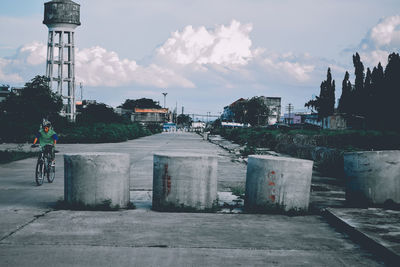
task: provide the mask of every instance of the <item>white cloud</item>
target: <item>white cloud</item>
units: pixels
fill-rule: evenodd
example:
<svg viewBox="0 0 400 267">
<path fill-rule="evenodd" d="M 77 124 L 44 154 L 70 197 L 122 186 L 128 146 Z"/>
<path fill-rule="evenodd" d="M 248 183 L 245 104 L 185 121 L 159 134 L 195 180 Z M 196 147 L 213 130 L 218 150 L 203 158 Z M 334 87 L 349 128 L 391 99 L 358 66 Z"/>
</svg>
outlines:
<svg viewBox="0 0 400 267">
<path fill-rule="evenodd" d="M 108 51 L 105 49 L 98 46 L 81 50 L 77 50 L 76 57 L 76 66 L 77 80 L 83 81 L 86 85 L 95 86 L 116 86 L 127 85 L 133 83 L 138 83 L 143 85 L 159 87 L 176 86 L 188 88 L 194 87 L 193 83 L 169 69 L 153 64 L 146 66 L 140 66 L 134 60 L 120 59 L 117 53 L 112 51 Z"/>
<path fill-rule="evenodd" d="M 242 24 L 234 19 L 229 26 L 220 25 L 212 29 L 208 30 L 203 26 L 196 28 L 190 25 L 185 27 L 181 32 L 177 31 L 173 33 L 171 37 L 158 49 L 158 54 L 171 62 L 185 65 L 194 63 L 197 64 L 215 64 L 227 66 L 236 65 L 246 65 L 252 57 L 251 45 L 252 45 L 249 35 L 252 29 L 252 24 Z"/>
<path fill-rule="evenodd" d="M 398 52 L 400 45 L 400 15 L 396 15 L 381 19 L 378 23 L 369 30 L 365 37 L 361 42 L 358 48 L 361 59 L 366 65 L 371 67 L 376 66 L 380 61 L 383 65 L 387 65 L 388 55 L 393 52 Z"/>
<path fill-rule="evenodd" d="M 98 46 L 82 49 L 76 49 L 76 79 L 78 83 L 82 82 L 87 86 L 102 86 L 109 87 L 126 86 L 134 84 L 160 88 L 172 87 L 185 88 L 194 88 L 206 83 L 215 86 L 228 87 L 238 82 L 243 83 L 247 81 L 255 82 L 264 74 L 258 74 L 260 71 L 268 76 L 270 81 L 276 82 L 305 82 L 309 81 L 315 67 L 311 56 L 307 54 L 299 56 L 290 52 L 284 54 L 266 53 L 264 48 L 251 49 L 252 42 L 250 36 L 252 25 L 233 20 L 229 25 L 218 25 L 211 29 L 207 29 L 203 26 L 196 28 L 187 25 L 181 32 L 175 31 L 161 47 L 155 50 L 155 56 L 145 65 L 140 65 L 134 60 L 120 58 L 117 53 Z M 19 48 L 15 56 L 0 67 L 3 74 L 7 68 L 8 75 L 17 74 L 27 80 L 40 73 L 44 73 L 47 49 L 45 44 L 38 42 L 32 42 Z M 57 50 L 54 55 L 57 57 Z M 289 77 L 293 81 L 288 81 Z"/>
<path fill-rule="evenodd" d="M 252 24 L 243 24 L 239 21 L 233 20 L 228 26 L 218 25 L 213 29 L 207 29 L 203 26 L 195 28 L 191 25 L 187 26 L 181 31 L 177 31 L 171 34 L 170 38 L 157 50 L 158 56 L 164 64 L 177 65 L 176 68 L 180 68 L 185 67 L 185 72 L 189 69 L 193 72 L 210 72 L 222 75 L 224 79 L 215 78 L 216 81 L 226 82 L 229 77 L 237 81 L 239 75 L 243 79 L 252 79 L 256 76 L 261 76 L 252 74 L 261 70 L 271 78 L 286 83 L 288 77 L 297 82 L 308 82 L 315 67 L 311 62 L 311 56 L 307 54 L 297 56 L 290 52 L 282 54 L 272 53 L 266 53 L 264 48 L 251 49 L 252 42 L 250 36 L 252 29 Z"/>
<path fill-rule="evenodd" d="M 6 83 L 19 83 L 23 81 L 22 77 L 17 74 L 9 74 L 5 73 L 3 69 L 5 69 L 11 62 L 11 60 L 0 58 L 0 81 L 2 81 Z"/>
<path fill-rule="evenodd" d="M 279 76 L 283 79 L 290 77 L 294 79 L 298 82 L 305 82 L 309 81 L 313 72 L 316 66 L 310 62 L 310 57 L 308 54 L 304 54 L 302 57 L 296 56 L 290 52 L 281 55 L 274 53 L 267 54 L 261 61 L 261 64 L 265 71 L 272 73 Z"/>
<path fill-rule="evenodd" d="M 386 65 L 388 61 L 388 57 L 391 52 L 386 51 L 378 49 L 376 50 L 370 51 L 366 51 L 360 52 L 360 57 L 363 63 L 364 62 L 367 68 L 368 67 L 373 67 L 378 65 L 380 63 L 379 62 L 384 66 Z"/>
<path fill-rule="evenodd" d="M 78 82 L 82 82 L 88 86 L 108 86 L 112 87 L 132 84 L 136 83 L 148 86 L 162 87 L 175 86 L 189 88 L 195 87 L 193 83 L 169 69 L 152 64 L 146 67 L 140 66 L 134 60 L 120 59 L 117 53 L 110 51 L 98 46 L 90 48 L 76 50 L 76 78 Z M 45 44 L 38 42 L 34 42 L 20 47 L 13 59 L 4 59 L 0 58 L 0 80 L 7 82 L 20 82 L 24 79 L 27 80 L 40 73 L 44 73 L 47 49 Z"/>
<path fill-rule="evenodd" d="M 397 48 L 400 46 L 400 15 L 388 17 L 382 20 L 375 26 L 371 30 L 369 34 L 370 40 L 374 43 L 376 48 L 384 47 Z"/>
<path fill-rule="evenodd" d="M 18 54 L 20 55 L 22 54 L 26 54 L 26 62 L 31 65 L 37 65 L 45 63 L 47 50 L 45 45 L 39 42 L 34 42 L 29 44 L 25 45 L 21 48 L 20 49 Z"/>
</svg>

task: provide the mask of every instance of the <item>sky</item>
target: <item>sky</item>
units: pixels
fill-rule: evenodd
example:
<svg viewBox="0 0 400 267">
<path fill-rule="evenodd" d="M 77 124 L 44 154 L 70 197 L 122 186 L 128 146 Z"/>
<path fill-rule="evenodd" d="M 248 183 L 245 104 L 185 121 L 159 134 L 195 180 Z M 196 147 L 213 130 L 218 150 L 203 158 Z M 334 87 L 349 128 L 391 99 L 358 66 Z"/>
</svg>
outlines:
<svg viewBox="0 0 400 267">
<path fill-rule="evenodd" d="M 83 98 L 96 100 L 115 107 L 123 103 L 126 99 L 151 98 L 164 104 L 162 92 L 167 92 L 166 103 L 169 108 L 178 107 L 179 113 L 183 105 L 185 113 L 210 114 L 219 115 L 227 105 L 242 97 L 249 98 L 256 96 L 282 97 L 282 113 L 290 102 L 297 111 L 304 111 L 304 103 L 319 93 L 319 86 L 326 77 L 327 68 L 331 68 L 336 84 L 336 99 L 340 98 L 342 81 L 346 70 L 350 72 L 350 79 L 354 80 L 353 54 L 358 52 L 365 67 L 373 68 L 380 62 L 386 66 L 388 53 L 400 51 L 400 0 L 179 0 L 75 0 L 81 7 L 81 25 L 75 30 L 77 95 L 80 95 L 79 84 L 83 84 Z M 0 83 L 20 87 L 35 76 L 45 74 L 47 27 L 42 24 L 45 0 L 1 0 L 0 20 Z"/>
</svg>

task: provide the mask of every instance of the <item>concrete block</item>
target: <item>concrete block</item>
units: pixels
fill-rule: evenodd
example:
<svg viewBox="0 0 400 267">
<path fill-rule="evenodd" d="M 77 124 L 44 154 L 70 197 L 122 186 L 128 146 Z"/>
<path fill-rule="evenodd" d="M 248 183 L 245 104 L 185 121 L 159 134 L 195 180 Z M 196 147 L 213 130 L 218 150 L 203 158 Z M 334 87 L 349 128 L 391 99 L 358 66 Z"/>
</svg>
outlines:
<svg viewBox="0 0 400 267">
<path fill-rule="evenodd" d="M 110 153 L 97 152 L 93 153 L 64 154 L 64 198 L 67 203 L 72 204 L 81 204 L 89 206 L 101 205 L 106 201 L 111 201 L 110 205 L 115 207 L 117 204 L 122 208 L 127 206 L 129 202 L 130 162 L 129 154 L 117 153 Z"/>
<path fill-rule="evenodd" d="M 217 173 L 218 161 L 216 156 L 184 153 L 168 153 L 164 154 L 158 153 L 154 155 L 153 178 L 153 195 L 152 206 L 154 210 L 165 211 L 186 211 L 197 210 L 197 211 L 213 209 L 217 203 Z"/>
<path fill-rule="evenodd" d="M 245 209 L 249 211 L 270 211 L 277 210 L 290 211 L 292 210 L 297 211 L 308 210 L 311 184 L 313 161 L 293 158 L 264 155 L 250 155 L 248 159 L 245 194 Z"/>
<path fill-rule="evenodd" d="M 359 204 L 366 205 L 383 204 L 388 201 L 392 201 L 400 205 L 400 150 L 394 150 L 392 151 L 374 151 L 352 152 L 344 154 L 344 169 L 346 180 L 346 200 L 351 204 Z"/>
</svg>

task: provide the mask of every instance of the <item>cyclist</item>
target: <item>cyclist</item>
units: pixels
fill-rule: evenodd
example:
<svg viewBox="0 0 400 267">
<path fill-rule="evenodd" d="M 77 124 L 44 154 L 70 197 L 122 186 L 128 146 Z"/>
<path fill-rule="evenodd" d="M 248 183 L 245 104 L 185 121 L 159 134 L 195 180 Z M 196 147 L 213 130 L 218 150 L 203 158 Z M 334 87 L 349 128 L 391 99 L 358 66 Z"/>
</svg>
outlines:
<svg viewBox="0 0 400 267">
<path fill-rule="evenodd" d="M 51 156 L 52 166 L 55 166 L 55 146 L 57 142 L 58 138 L 56 132 L 52 129 L 50 121 L 44 120 L 43 119 L 42 127 L 37 133 L 32 146 L 35 146 L 38 140 L 40 145 L 41 149 L 45 149 L 46 145 L 50 145 L 51 149 L 51 151 L 49 151 Z"/>
</svg>

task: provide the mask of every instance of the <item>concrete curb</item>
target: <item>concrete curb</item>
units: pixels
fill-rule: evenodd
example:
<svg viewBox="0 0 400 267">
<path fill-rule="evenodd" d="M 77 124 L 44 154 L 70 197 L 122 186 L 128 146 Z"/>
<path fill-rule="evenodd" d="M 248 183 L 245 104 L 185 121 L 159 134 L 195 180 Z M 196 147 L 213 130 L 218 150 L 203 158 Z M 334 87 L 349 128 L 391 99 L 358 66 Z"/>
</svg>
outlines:
<svg viewBox="0 0 400 267">
<path fill-rule="evenodd" d="M 389 266 L 398 266 L 400 259 L 400 255 L 391 249 L 385 246 L 371 237 L 365 233 L 359 230 L 341 218 L 331 210 L 328 208 L 322 212 L 323 217 L 327 219 L 328 223 L 335 227 L 339 230 L 344 232 L 349 235 L 352 240 L 361 246 L 368 250 L 375 255 L 379 257 Z"/>
</svg>

